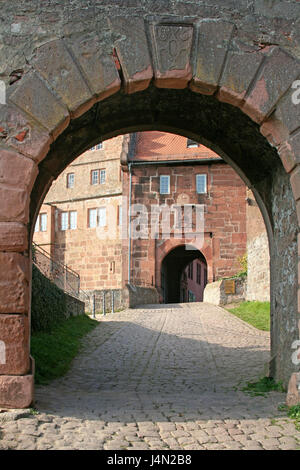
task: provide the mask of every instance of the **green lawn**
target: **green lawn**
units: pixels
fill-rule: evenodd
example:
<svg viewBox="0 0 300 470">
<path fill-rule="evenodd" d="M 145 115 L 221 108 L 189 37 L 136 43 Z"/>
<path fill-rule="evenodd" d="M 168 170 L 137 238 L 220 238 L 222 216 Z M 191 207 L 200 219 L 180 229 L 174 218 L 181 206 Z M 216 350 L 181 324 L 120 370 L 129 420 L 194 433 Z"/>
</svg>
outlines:
<svg viewBox="0 0 300 470">
<path fill-rule="evenodd" d="M 35 360 L 36 369 L 35 376 L 35 382 L 38 384 L 46 384 L 50 381 L 65 374 L 69 368 L 73 359 L 77 354 L 80 348 L 81 342 L 81 338 L 98 325 L 97 321 L 91 319 L 85 314 L 80 316 L 72 317 L 64 321 L 52 329 L 51 332 L 37 332 L 32 334 L 31 341 L 31 353 Z"/>
<path fill-rule="evenodd" d="M 228 311 L 235 315 L 239 318 L 260 330 L 266 331 L 270 331 L 270 302 L 248 301 L 240 303 L 238 307 L 228 309 Z"/>
</svg>

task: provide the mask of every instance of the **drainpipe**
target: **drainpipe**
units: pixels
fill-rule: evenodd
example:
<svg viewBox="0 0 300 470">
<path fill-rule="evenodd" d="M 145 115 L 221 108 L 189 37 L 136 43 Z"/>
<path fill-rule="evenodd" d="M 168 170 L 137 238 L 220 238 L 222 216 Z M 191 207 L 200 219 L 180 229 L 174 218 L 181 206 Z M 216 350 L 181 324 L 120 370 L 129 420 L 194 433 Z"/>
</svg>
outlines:
<svg viewBox="0 0 300 470">
<path fill-rule="evenodd" d="M 131 282 L 131 208 L 132 188 L 132 171 L 131 166 L 132 168 L 132 163 L 128 163 L 129 175 L 129 202 L 128 211 L 129 231 L 128 250 L 128 283 L 130 286 Z"/>
</svg>

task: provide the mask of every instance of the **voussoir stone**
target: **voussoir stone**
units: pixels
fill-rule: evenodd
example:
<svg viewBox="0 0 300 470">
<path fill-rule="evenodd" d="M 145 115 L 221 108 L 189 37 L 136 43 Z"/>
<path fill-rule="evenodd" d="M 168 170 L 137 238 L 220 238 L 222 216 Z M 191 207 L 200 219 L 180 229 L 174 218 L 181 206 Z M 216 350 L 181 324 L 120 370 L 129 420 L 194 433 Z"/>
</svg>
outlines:
<svg viewBox="0 0 300 470">
<path fill-rule="evenodd" d="M 76 59 L 80 65 L 91 90 L 92 90 L 97 100 L 102 100 L 115 93 L 120 89 L 121 81 L 112 55 L 104 51 L 99 39 L 96 35 L 87 34 L 89 33 L 80 35 L 70 43 L 70 46 Z"/>
<path fill-rule="evenodd" d="M 198 26 L 198 42 L 196 48 L 196 63 L 194 76 L 190 86 L 193 91 L 209 95 L 214 93 L 217 88 L 226 56 L 233 32 L 235 28 L 233 23 L 221 20 L 201 20 Z"/>
<path fill-rule="evenodd" d="M 48 151 L 51 141 L 50 135 L 42 127 L 38 127 L 36 122 L 27 114 L 22 114 L 21 112 L 11 105 L 10 106 L 6 104 L 0 106 L 0 134 L 2 142 L 3 143 L 13 148 L 19 152 L 31 158 L 39 163 L 44 158 Z"/>
<path fill-rule="evenodd" d="M 27 189 L 30 193 L 38 173 L 38 168 L 35 162 L 19 153 L 12 151 L 0 149 L 0 184 L 14 187 Z"/>
<path fill-rule="evenodd" d="M 63 39 L 58 39 L 47 43 L 39 47 L 36 52 L 35 56 L 32 61 L 35 68 L 50 85 L 61 98 L 74 117 L 77 117 L 89 109 L 94 102 L 93 95 L 73 58 L 67 49 Z"/>
<path fill-rule="evenodd" d="M 35 72 L 29 72 L 22 80 L 19 86 L 17 86 L 8 99 L 36 121 L 55 137 L 66 128 L 69 123 L 70 117 L 67 109 L 51 91 Z"/>
<path fill-rule="evenodd" d="M 120 35 L 120 39 L 116 40 L 115 47 L 120 64 L 125 83 L 125 92 L 132 93 L 143 90 L 147 88 L 153 75 L 153 70 L 146 37 L 144 20 L 140 18 L 132 18 L 117 16 L 108 18 L 110 27 L 113 33 Z"/>
<path fill-rule="evenodd" d="M 300 63 L 292 56 L 277 46 L 271 47 L 269 52 L 266 57 L 265 61 L 247 98 L 242 110 L 255 121 L 261 123 L 275 108 L 276 104 L 289 88 L 300 72 Z"/>
<path fill-rule="evenodd" d="M 154 66 L 155 86 L 162 88 L 175 88 L 180 89 L 185 88 L 191 79 L 193 74 L 192 55 L 192 47 L 194 31 L 194 27 L 193 23 L 180 24 L 174 23 L 169 25 L 167 22 L 153 21 L 149 25 L 152 42 L 152 53 L 154 60 Z"/>
</svg>

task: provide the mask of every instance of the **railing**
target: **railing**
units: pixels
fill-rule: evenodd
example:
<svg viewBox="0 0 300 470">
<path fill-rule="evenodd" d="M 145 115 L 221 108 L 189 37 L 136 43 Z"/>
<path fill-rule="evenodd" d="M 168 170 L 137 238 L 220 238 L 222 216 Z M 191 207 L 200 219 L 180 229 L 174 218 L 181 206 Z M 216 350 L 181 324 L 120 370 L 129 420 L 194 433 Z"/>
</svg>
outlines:
<svg viewBox="0 0 300 470">
<path fill-rule="evenodd" d="M 80 290 L 80 278 L 79 274 L 74 271 L 70 268 L 62 263 L 53 260 L 50 254 L 42 248 L 33 242 L 32 249 L 32 256 L 33 262 L 45 276 L 57 285 L 61 289 L 65 292 L 75 297 L 79 298 L 83 291 Z"/>
</svg>

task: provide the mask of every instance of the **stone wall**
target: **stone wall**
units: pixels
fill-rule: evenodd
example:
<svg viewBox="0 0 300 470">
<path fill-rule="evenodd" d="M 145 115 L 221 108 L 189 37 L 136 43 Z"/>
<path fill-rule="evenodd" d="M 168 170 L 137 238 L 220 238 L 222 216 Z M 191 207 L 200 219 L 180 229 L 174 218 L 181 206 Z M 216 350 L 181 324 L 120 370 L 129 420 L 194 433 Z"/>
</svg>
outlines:
<svg viewBox="0 0 300 470">
<path fill-rule="evenodd" d="M 247 189 L 247 205 L 246 209 L 247 219 L 247 267 L 248 271 L 247 280 L 247 285 L 246 300 L 253 301 L 253 300 L 262 301 L 270 301 L 270 266 L 269 243 L 266 228 L 262 216 L 251 191 Z"/>
<path fill-rule="evenodd" d="M 228 281 L 234 281 L 234 292 L 230 293 L 227 292 L 226 285 L 227 280 L 221 280 L 211 283 L 207 284 L 204 290 L 204 296 L 203 301 L 209 303 L 216 305 L 223 305 L 235 303 L 245 300 L 246 295 L 247 283 L 246 278 L 237 278 Z"/>
</svg>

